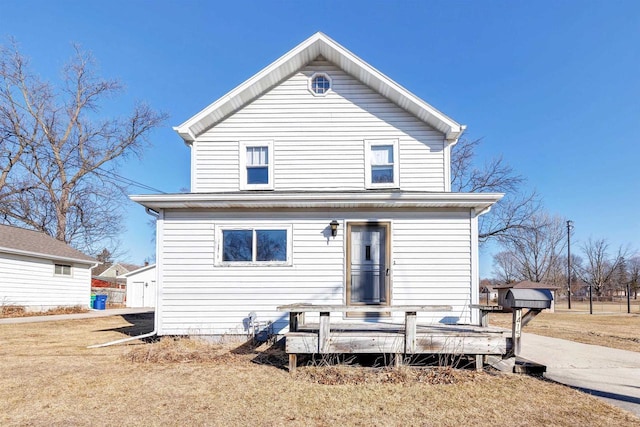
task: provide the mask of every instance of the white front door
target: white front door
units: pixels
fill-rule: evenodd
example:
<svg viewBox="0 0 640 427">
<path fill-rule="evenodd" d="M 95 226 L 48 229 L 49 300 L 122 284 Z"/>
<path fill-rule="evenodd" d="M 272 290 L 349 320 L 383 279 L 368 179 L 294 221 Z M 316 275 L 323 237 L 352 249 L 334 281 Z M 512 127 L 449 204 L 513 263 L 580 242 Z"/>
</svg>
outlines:
<svg viewBox="0 0 640 427">
<path fill-rule="evenodd" d="M 347 225 L 348 243 L 347 260 L 348 272 L 347 276 L 347 305 L 389 305 L 390 290 L 389 271 L 389 223 L 357 223 Z"/>
</svg>

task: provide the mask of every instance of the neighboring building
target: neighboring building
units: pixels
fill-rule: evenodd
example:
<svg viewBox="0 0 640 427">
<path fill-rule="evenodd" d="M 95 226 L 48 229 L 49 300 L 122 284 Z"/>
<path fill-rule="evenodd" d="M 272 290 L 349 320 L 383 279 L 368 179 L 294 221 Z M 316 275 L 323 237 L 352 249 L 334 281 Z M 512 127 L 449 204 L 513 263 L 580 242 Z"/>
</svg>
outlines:
<svg viewBox="0 0 640 427">
<path fill-rule="evenodd" d="M 276 310 L 277 306 L 299 302 L 348 305 L 451 305 L 452 311 L 419 314 L 420 323 L 479 324 L 479 312 L 469 306 L 479 302 L 478 261 L 478 218 L 503 196 L 499 193 L 451 193 L 450 155 L 452 147 L 466 128 L 432 107 L 323 34 L 319 32 L 175 129 L 191 149 L 191 193 L 131 196 L 133 200 L 157 213 L 157 274 L 159 286 L 156 325 L 159 335 L 182 334 L 246 334 L 248 313 L 255 312 L 261 321 L 273 321 L 277 334 L 288 330 L 288 314 Z M 386 322 L 400 318 L 384 314 L 375 321 Z M 372 321 L 370 317 L 358 319 L 347 315 L 349 321 Z"/>
<path fill-rule="evenodd" d="M 126 280 L 126 307 L 155 307 L 157 291 L 156 280 L 157 273 L 155 264 L 147 265 L 136 270 L 130 272 L 119 277 Z"/>
<path fill-rule="evenodd" d="M 504 306 L 507 291 L 510 289 L 533 289 L 550 290 L 552 297 L 551 308 L 548 310 L 551 312 L 555 312 L 555 308 L 556 292 L 559 288 L 559 287 L 540 282 L 524 281 L 520 281 L 522 282 L 507 284 L 493 286 L 498 292 L 498 305 Z"/>
<path fill-rule="evenodd" d="M 30 311 L 40 311 L 58 307 L 82 306 L 87 308 L 90 303 L 91 268 L 99 264 L 96 260 L 43 233 L 0 224 L 0 305 L 9 306 L 21 306 Z"/>
<path fill-rule="evenodd" d="M 104 287 L 105 283 L 111 284 L 107 287 L 122 289 L 126 286 L 126 279 L 120 277 L 125 274 L 140 268 L 140 266 L 127 263 L 120 263 L 118 262 L 114 263 L 108 262 L 96 267 L 93 271 L 93 287 Z"/>
</svg>

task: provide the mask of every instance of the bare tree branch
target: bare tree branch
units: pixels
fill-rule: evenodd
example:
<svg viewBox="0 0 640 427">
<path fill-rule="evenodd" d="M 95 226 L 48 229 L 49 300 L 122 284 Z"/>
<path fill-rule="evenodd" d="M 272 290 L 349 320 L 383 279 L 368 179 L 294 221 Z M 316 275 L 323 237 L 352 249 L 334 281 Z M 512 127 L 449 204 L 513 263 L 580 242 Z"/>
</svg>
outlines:
<svg viewBox="0 0 640 427">
<path fill-rule="evenodd" d="M 112 178 L 119 162 L 131 155 L 139 156 L 146 146 L 149 134 L 166 119 L 166 115 L 155 111 L 143 102 L 135 105 L 131 113 L 123 117 L 100 118 L 100 106 L 103 101 L 120 93 L 123 86 L 116 80 L 104 79 L 97 74 L 95 62 L 91 54 L 74 45 L 74 55 L 64 68 L 62 82 L 59 88 L 48 82 L 43 82 L 30 72 L 28 62 L 20 53 L 15 42 L 0 50 L 0 217 L 6 222 L 30 227 L 47 233 L 78 248 L 92 252 L 105 246 L 105 241 L 114 241 L 122 230 L 119 204 L 123 202 L 124 187 Z"/>
</svg>

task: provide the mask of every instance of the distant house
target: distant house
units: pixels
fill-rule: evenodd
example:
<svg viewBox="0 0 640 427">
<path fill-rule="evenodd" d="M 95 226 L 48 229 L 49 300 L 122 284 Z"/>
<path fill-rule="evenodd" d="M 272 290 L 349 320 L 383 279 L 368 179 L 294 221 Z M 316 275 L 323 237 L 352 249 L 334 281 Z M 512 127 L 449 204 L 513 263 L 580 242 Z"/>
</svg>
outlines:
<svg viewBox="0 0 640 427">
<path fill-rule="evenodd" d="M 0 305 L 22 306 L 29 311 L 40 311 L 58 307 L 75 306 L 88 307 L 90 302 L 91 269 L 99 264 L 95 259 L 80 252 L 66 244 L 43 233 L 0 224 Z"/>
<path fill-rule="evenodd" d="M 156 295 L 157 291 L 156 280 L 156 264 L 147 265 L 118 277 L 126 279 L 126 307 L 156 307 Z"/>
<path fill-rule="evenodd" d="M 140 266 L 132 264 L 118 262 L 114 263 L 105 263 L 95 268 L 92 273 L 93 280 L 92 281 L 92 287 L 105 287 L 124 288 L 126 284 L 126 279 L 123 278 L 123 275 L 140 268 Z"/>
<path fill-rule="evenodd" d="M 559 287 L 542 282 L 522 281 L 521 282 L 508 284 L 499 285 L 493 286 L 498 292 L 498 305 L 504 306 L 507 291 L 510 289 L 545 289 L 551 291 L 552 298 L 551 307 L 549 310 L 551 312 L 555 312 L 555 306 L 556 292 L 559 288 Z"/>
<path fill-rule="evenodd" d="M 498 292 L 496 288 L 492 284 L 488 283 L 481 283 L 480 290 L 480 298 L 482 303 L 490 304 L 491 301 L 497 300 L 498 296 Z"/>
</svg>

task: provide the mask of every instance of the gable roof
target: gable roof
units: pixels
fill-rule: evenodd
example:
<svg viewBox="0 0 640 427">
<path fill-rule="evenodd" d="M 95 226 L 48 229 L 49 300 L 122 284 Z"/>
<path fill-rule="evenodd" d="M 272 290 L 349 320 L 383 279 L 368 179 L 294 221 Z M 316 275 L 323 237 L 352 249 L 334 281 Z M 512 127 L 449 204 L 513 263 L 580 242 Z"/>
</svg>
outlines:
<svg viewBox="0 0 640 427">
<path fill-rule="evenodd" d="M 111 270 L 119 271 L 119 275 L 118 273 L 117 276 L 119 276 L 123 274 L 140 268 L 140 266 L 133 264 L 115 262 L 117 263 L 106 263 L 100 266 L 93 269 L 91 274 L 94 276 L 100 276 L 116 277 L 116 275 L 108 276 L 108 272 Z"/>
<path fill-rule="evenodd" d="M 67 261 L 75 262 L 85 264 L 98 264 L 97 260 L 44 233 L 40 232 L 7 225 L 0 225 L 0 252 L 30 256 L 54 260 Z"/>
<path fill-rule="evenodd" d="M 416 96 L 377 70 L 321 32 L 317 32 L 306 40 L 246 81 L 174 129 L 188 145 L 200 135 L 292 75 L 319 56 L 323 57 L 391 101 L 444 134 L 449 143 L 455 143 L 466 128 Z"/>
</svg>

